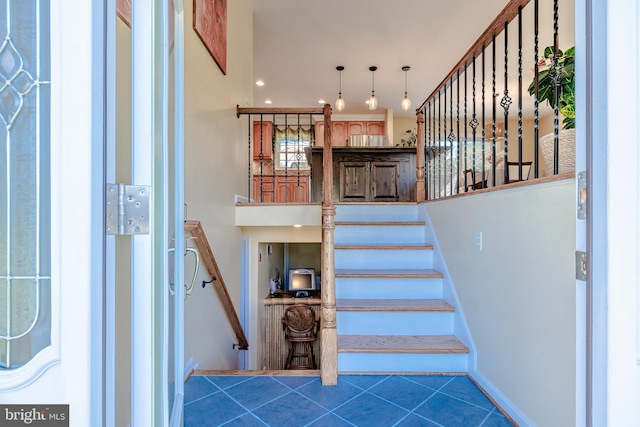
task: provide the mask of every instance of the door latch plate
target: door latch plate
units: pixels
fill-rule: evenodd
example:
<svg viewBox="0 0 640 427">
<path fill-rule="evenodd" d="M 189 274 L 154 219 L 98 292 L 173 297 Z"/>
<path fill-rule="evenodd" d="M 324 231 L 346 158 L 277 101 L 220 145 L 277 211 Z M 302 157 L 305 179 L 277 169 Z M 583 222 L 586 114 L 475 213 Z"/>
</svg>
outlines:
<svg viewBox="0 0 640 427">
<path fill-rule="evenodd" d="M 587 253 L 584 251 L 576 251 L 575 255 L 576 263 L 576 279 L 578 280 L 587 281 Z"/>
</svg>

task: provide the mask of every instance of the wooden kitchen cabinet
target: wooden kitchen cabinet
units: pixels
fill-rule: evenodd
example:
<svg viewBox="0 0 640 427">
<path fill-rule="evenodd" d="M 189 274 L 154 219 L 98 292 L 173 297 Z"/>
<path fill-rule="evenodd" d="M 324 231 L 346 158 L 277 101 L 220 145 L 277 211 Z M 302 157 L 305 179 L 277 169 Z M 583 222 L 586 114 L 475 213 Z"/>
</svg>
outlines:
<svg viewBox="0 0 640 427">
<path fill-rule="evenodd" d="M 366 135 L 384 135 L 385 133 L 384 121 L 368 121 L 363 123 L 367 124 L 366 125 Z"/>
<path fill-rule="evenodd" d="M 301 175 L 298 180 L 297 174 L 287 175 L 287 176 L 282 175 L 272 176 L 274 175 L 253 176 L 252 182 L 253 186 L 252 191 L 254 202 L 259 203 L 305 203 L 309 201 L 309 175 Z"/>
<path fill-rule="evenodd" d="M 380 161 L 376 161 L 370 163 L 370 200 L 375 202 L 382 201 L 398 201 L 401 196 L 399 192 L 400 188 L 399 181 L 399 162 Z"/>
<path fill-rule="evenodd" d="M 314 126 L 315 128 L 315 141 L 314 146 L 317 147 L 323 147 L 324 145 L 324 131 L 325 127 L 324 125 L 324 121 L 317 121 Z"/>
<path fill-rule="evenodd" d="M 339 201 L 364 202 L 369 201 L 370 197 L 369 185 L 370 181 L 370 162 L 340 162 L 340 192 Z"/>
<path fill-rule="evenodd" d="M 332 122 L 332 146 L 337 147 L 342 147 L 347 146 L 348 135 L 348 122 L 340 121 Z"/>
<path fill-rule="evenodd" d="M 349 137 L 353 135 L 384 135 L 384 121 L 334 121 L 332 124 L 332 146 L 337 147 L 343 147 L 348 145 Z M 315 147 L 324 147 L 324 122 L 318 120 L 315 124 Z"/>
<path fill-rule="evenodd" d="M 269 121 L 255 121 L 253 125 L 252 143 L 253 149 L 253 160 L 260 160 L 262 154 L 262 160 L 273 160 L 273 123 Z"/>
<path fill-rule="evenodd" d="M 253 184 L 252 192 L 253 194 L 253 199 L 255 203 L 263 203 L 274 202 L 274 183 L 273 176 L 253 176 L 252 184 Z"/>
<path fill-rule="evenodd" d="M 276 177 L 276 197 L 275 201 L 278 203 L 305 203 L 309 201 L 309 183 L 308 176 L 302 175 L 298 177 L 297 175 L 279 176 Z"/>
<path fill-rule="evenodd" d="M 349 121 L 348 123 L 347 121 L 348 136 L 355 135 L 366 135 L 367 133 L 367 127 L 364 121 Z"/>
<path fill-rule="evenodd" d="M 386 201 L 390 202 L 399 201 L 400 197 L 398 181 L 399 181 L 399 162 L 379 161 L 375 160 L 373 161 L 349 162 L 340 162 L 340 196 L 339 200 L 342 202 L 377 202 Z"/>
<path fill-rule="evenodd" d="M 415 148 L 403 147 L 338 147 L 333 149 L 333 202 L 404 202 L 415 201 L 416 169 L 416 153 Z M 319 148 L 312 148 L 312 202 L 322 202 L 323 149 Z"/>
</svg>

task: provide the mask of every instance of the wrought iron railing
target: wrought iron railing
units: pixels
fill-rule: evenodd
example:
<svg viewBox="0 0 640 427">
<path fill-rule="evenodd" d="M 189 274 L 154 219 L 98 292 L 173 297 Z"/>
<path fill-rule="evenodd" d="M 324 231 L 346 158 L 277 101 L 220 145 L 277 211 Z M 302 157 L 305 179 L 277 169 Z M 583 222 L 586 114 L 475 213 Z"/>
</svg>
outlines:
<svg viewBox="0 0 640 427">
<path fill-rule="evenodd" d="M 569 3 L 556 0 L 512 0 L 507 5 L 433 92 L 417 110 L 419 138 L 418 144 L 419 158 L 424 157 L 424 164 L 418 167 L 418 178 L 423 178 L 427 200 L 554 175 L 571 172 L 575 169 L 575 145 L 573 97 L 574 90 L 573 29 L 573 10 Z M 568 131 L 560 131 L 560 117 Z"/>
<path fill-rule="evenodd" d="M 311 149 L 316 143 L 316 128 L 322 132 L 324 128 L 324 108 L 237 108 L 238 117 L 245 114 L 248 119 L 248 186 L 247 199 L 254 203 L 308 203 L 311 199 Z"/>
</svg>

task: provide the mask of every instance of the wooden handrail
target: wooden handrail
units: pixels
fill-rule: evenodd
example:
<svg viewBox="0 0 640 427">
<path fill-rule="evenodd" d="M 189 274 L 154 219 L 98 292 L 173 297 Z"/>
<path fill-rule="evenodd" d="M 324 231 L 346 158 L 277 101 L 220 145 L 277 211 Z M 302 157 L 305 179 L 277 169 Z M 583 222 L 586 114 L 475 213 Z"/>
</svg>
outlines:
<svg viewBox="0 0 640 427">
<path fill-rule="evenodd" d="M 325 113 L 324 108 L 315 107 L 309 108 L 305 108 L 291 107 L 287 108 L 283 107 L 270 107 L 266 108 L 256 107 L 240 107 L 237 105 L 236 109 L 238 118 L 243 114 L 311 114 L 322 115 Z"/>
<path fill-rule="evenodd" d="M 185 233 L 192 238 L 208 273 L 214 279 L 211 283 L 219 298 L 235 334 L 238 341 L 238 349 L 243 350 L 248 350 L 248 342 L 237 315 L 218 266 L 200 221 L 194 220 L 185 220 Z"/>
<path fill-rule="evenodd" d="M 473 58 L 481 54 L 483 47 L 490 44 L 493 36 L 502 32 L 504 28 L 504 24 L 512 21 L 518 14 L 520 7 L 525 7 L 531 0 L 511 0 L 460 60 L 453 68 L 436 88 L 416 110 L 416 114 L 424 109 L 429 100 L 435 96 L 440 90 L 448 84 L 457 71 L 462 71 L 471 62 Z"/>
</svg>

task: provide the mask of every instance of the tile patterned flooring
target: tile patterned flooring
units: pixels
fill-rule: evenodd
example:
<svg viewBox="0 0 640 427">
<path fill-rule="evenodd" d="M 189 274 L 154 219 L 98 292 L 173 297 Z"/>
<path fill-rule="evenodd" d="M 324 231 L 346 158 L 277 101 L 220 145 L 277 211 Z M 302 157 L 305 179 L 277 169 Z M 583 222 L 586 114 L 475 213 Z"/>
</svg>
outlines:
<svg viewBox="0 0 640 427">
<path fill-rule="evenodd" d="M 332 427 L 351 426 L 471 426 L 494 427 L 513 426 L 475 384 L 467 376 L 377 375 L 340 375 L 338 385 L 323 387 L 319 377 L 307 376 L 192 376 L 185 385 L 184 427 L 207 426 L 239 426 L 243 427 L 262 426 L 328 426 Z"/>
</svg>

